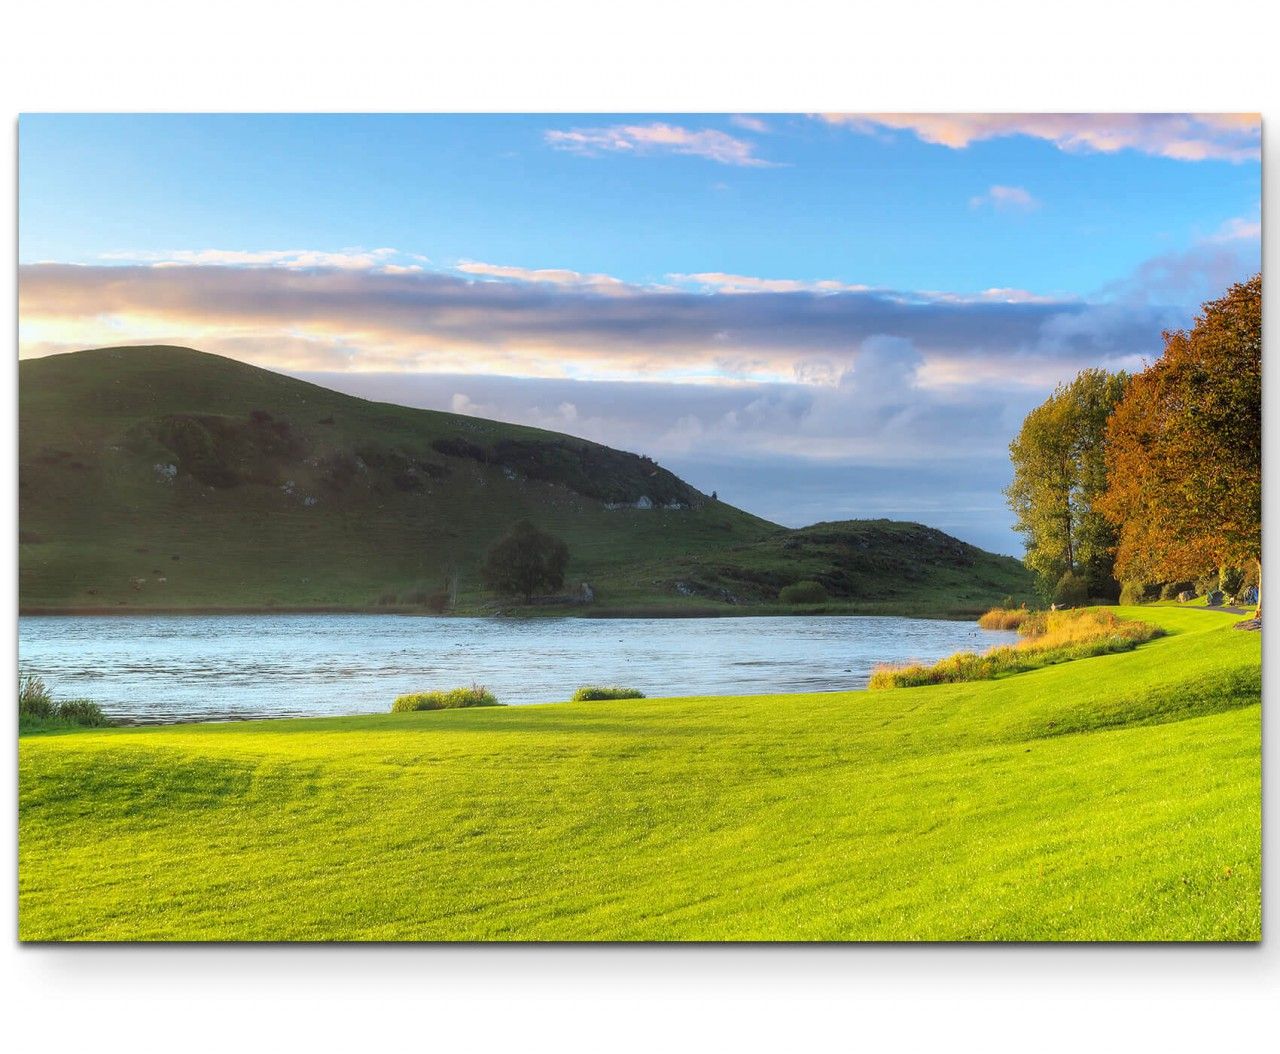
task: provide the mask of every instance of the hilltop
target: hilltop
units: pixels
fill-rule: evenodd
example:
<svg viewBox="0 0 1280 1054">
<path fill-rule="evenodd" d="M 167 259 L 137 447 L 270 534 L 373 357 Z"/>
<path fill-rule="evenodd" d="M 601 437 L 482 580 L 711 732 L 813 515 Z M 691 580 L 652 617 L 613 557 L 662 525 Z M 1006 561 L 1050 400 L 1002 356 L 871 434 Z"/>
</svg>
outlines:
<svg viewBox="0 0 1280 1054">
<path fill-rule="evenodd" d="M 570 593 L 590 583 L 594 604 L 549 606 L 552 611 L 693 613 L 768 610 L 782 587 L 800 580 L 819 580 L 832 599 L 818 610 L 963 614 L 1029 591 L 1029 576 L 1017 561 L 985 552 L 925 526 L 884 521 L 853 521 L 788 530 L 704 494 L 647 457 L 548 431 L 454 414 L 367 401 L 230 359 L 185 348 L 152 346 L 89 350 L 20 362 L 20 603 L 24 610 L 236 609 L 439 609 L 449 597 L 454 610 L 480 612 L 505 607 L 481 588 L 478 569 L 486 549 L 517 519 L 526 518 L 568 542 Z"/>
</svg>

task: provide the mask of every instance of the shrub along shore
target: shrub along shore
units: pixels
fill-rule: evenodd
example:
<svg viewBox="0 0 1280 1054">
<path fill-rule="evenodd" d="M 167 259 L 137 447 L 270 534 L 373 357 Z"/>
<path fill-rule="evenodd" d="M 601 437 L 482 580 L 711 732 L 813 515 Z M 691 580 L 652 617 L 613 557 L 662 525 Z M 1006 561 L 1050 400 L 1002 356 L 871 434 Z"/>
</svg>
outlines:
<svg viewBox="0 0 1280 1054">
<path fill-rule="evenodd" d="M 1130 650 L 1162 634 L 1163 629 L 1149 623 L 1120 618 L 1107 609 L 1087 608 L 1067 611 L 1030 612 L 1023 610 L 992 610 L 978 621 L 984 628 L 1016 629 L 1022 638 L 1017 644 L 992 648 L 980 655 L 973 652 L 960 652 L 931 665 L 879 666 L 870 677 L 869 688 L 876 689 L 990 679 L 1069 661 Z"/>
</svg>

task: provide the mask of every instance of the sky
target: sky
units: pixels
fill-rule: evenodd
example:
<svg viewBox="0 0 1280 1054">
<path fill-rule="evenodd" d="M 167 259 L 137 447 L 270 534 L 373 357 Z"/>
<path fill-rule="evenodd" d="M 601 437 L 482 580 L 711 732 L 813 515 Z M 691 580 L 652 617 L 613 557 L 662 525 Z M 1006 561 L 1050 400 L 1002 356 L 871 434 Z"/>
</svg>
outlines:
<svg viewBox="0 0 1280 1054">
<path fill-rule="evenodd" d="M 546 427 L 650 455 L 703 490 L 781 524 L 876 516 L 921 521 L 996 552 L 1022 552 L 1001 490 L 1009 481 L 1008 445 L 1026 412 L 1085 366 L 1135 370 L 1160 355 L 1162 331 L 1190 325 L 1200 303 L 1260 270 L 1261 130 L 1258 115 L 551 114 L 547 115 L 24 115 L 19 122 L 19 355 L 28 357 L 128 343 L 176 343 L 241 359 L 358 395 Z"/>
</svg>

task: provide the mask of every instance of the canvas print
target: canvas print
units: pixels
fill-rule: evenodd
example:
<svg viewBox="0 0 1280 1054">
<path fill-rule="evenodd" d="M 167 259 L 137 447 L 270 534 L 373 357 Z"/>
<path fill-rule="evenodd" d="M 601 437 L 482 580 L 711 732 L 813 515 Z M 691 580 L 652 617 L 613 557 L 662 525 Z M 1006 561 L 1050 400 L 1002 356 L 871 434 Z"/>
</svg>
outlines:
<svg viewBox="0 0 1280 1054">
<path fill-rule="evenodd" d="M 19 120 L 19 685 L 19 938 L 24 941 L 520 941 L 524 942 L 1247 941 L 1261 940 L 1261 118 L 1255 114 L 589 114 L 30 114 Z"/>
</svg>

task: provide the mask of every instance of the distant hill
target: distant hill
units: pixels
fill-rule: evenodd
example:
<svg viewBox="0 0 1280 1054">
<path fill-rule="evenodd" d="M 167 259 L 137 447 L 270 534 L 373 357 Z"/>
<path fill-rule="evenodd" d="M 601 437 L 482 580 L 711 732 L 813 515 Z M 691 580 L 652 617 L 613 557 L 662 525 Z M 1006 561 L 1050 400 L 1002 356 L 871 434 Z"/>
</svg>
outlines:
<svg viewBox="0 0 1280 1054">
<path fill-rule="evenodd" d="M 20 362 L 20 602 L 23 610 L 242 608 L 432 609 L 452 595 L 455 610 L 481 612 L 508 605 L 484 593 L 477 570 L 487 548 L 517 519 L 526 518 L 565 539 L 570 549 L 570 594 L 589 582 L 595 603 L 548 610 L 585 612 L 735 610 L 774 603 L 779 588 L 800 579 L 821 580 L 840 609 L 958 614 L 1029 592 L 1029 577 L 1018 561 L 990 554 L 920 525 L 861 520 L 789 531 L 703 494 L 650 459 L 565 435 L 459 415 L 370 402 L 225 358 L 183 348 L 158 346 L 98 349 Z"/>
</svg>

